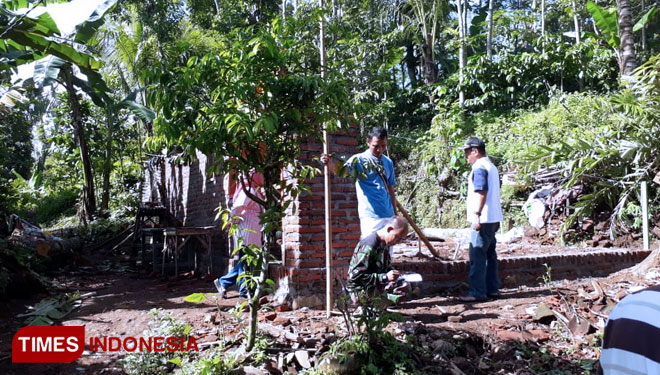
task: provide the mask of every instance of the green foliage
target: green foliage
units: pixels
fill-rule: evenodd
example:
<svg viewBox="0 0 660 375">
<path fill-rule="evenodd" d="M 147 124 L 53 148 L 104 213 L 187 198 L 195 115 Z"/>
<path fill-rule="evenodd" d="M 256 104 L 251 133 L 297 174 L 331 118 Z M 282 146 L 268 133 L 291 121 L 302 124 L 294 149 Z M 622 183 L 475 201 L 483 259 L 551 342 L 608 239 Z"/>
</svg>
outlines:
<svg viewBox="0 0 660 375">
<path fill-rule="evenodd" d="M 654 57 L 635 72 L 636 83 L 608 100 L 601 100 L 599 106 L 593 109 L 594 115 L 600 115 L 607 120 L 596 124 L 590 132 L 573 133 L 557 144 L 530 152 L 528 170 L 532 171 L 541 166 L 553 166 L 562 170 L 566 178 L 564 188 L 580 184 L 588 187 L 588 193 L 582 196 L 575 205 L 574 210 L 562 227 L 565 231 L 579 219 L 591 216 L 597 210 L 610 209 L 612 213 L 610 231 L 612 236 L 629 231 L 626 218 L 628 201 L 636 197 L 640 182 L 651 179 L 660 166 L 656 157 L 660 148 L 657 137 L 659 113 L 660 93 L 656 83 L 660 74 L 657 63 L 660 57 Z"/>
<path fill-rule="evenodd" d="M 480 55 L 469 56 L 462 85 L 457 72 L 437 87 L 437 92 L 440 97 L 440 105 L 446 107 L 455 102 L 460 90 L 464 90 L 466 98 L 465 106 L 473 111 L 535 107 L 548 101 L 554 90 L 565 92 L 580 91 L 580 82 L 594 91 L 608 92 L 616 86 L 617 73 L 616 54 L 614 50 L 601 47 L 594 39 L 588 39 L 577 45 L 557 37 L 550 36 L 533 41 L 535 48 L 523 51 L 501 50 L 496 60 Z M 543 50 L 542 43 L 551 46 Z"/>
<path fill-rule="evenodd" d="M 193 293 L 183 298 L 186 302 L 199 303 L 204 302 L 208 299 L 204 293 Z"/>
<path fill-rule="evenodd" d="M 6 243 L 0 243 L 0 244 L 4 246 L 3 254 L 7 256 L 15 259 L 18 264 L 26 269 L 33 274 L 36 278 L 41 279 L 42 282 L 46 280 L 41 276 L 45 271 L 48 259 L 40 256 L 32 249 L 21 246 L 12 246 L 12 248 L 7 248 Z M 5 286 L 8 285 L 9 280 L 8 279 L 9 275 L 7 271 L 4 271 L 6 276 L 0 277 L 1 278 L 5 279 Z M 0 288 L 1 292 L 4 288 Z"/>
<path fill-rule="evenodd" d="M 235 374 L 240 365 L 235 357 L 227 354 L 221 345 L 215 347 L 211 350 L 206 351 L 195 358 L 187 356 L 182 359 L 178 358 L 168 360 L 178 366 L 173 373 L 177 375 L 228 375 Z"/>
<path fill-rule="evenodd" d="M 658 12 L 658 8 L 655 6 L 653 6 L 636 22 L 633 28 L 633 31 L 636 32 L 641 30 L 648 25 L 651 20 L 656 16 Z"/>
<path fill-rule="evenodd" d="M 54 38 L 61 37 L 60 32 L 50 15 L 46 12 L 34 18 L 17 13 L 10 9 L 22 8 L 24 4 L 17 6 L 10 3 L 3 3 L 0 7 L 0 33 L 3 37 L 0 41 L 0 71 L 38 60 L 46 56 L 51 55 L 71 62 L 84 69 L 94 70 L 101 68 L 101 63 L 89 54 L 80 52 L 72 45 L 67 42 L 62 42 Z"/>
<path fill-rule="evenodd" d="M 13 204 L 10 209 L 10 211 L 38 224 L 47 224 L 52 222 L 62 216 L 75 215 L 76 211 L 75 209 L 78 198 L 78 191 L 70 189 L 55 191 L 49 194 L 45 194 L 44 190 L 37 187 L 31 183 L 34 180 L 27 181 L 21 178 L 16 178 L 12 184 L 14 188 L 18 193 L 12 198 Z"/>
<path fill-rule="evenodd" d="M 535 373 L 553 375 L 568 375 L 581 374 L 586 375 L 593 374 L 595 360 L 587 360 L 581 361 L 572 364 L 572 368 L 557 368 L 557 356 L 545 347 L 541 347 L 523 342 L 517 341 L 515 343 L 516 348 L 514 354 L 519 358 L 523 359 L 528 364 L 527 368 L 531 373 Z"/>
<path fill-rule="evenodd" d="M 346 305 L 348 296 L 337 301 L 337 305 L 342 312 L 349 331 L 349 335 L 334 342 L 328 351 L 321 356 L 320 365 L 304 373 L 309 375 L 316 374 L 332 374 L 336 372 L 347 373 L 359 373 L 365 375 L 390 374 L 394 375 L 417 374 L 416 365 L 412 359 L 411 353 L 416 352 L 417 348 L 409 343 L 400 341 L 390 332 L 385 329 L 391 321 L 402 321 L 401 314 L 390 313 L 385 310 L 386 302 L 378 298 L 361 300 L 361 312 L 357 318 L 351 315 L 348 311 Z M 343 367 L 346 371 L 338 371 Z"/>
<path fill-rule="evenodd" d="M 9 211 L 16 199 L 17 190 L 11 183 L 16 177 L 16 173 L 20 176 L 29 176 L 33 161 L 31 158 L 32 147 L 31 134 L 32 127 L 25 113 L 20 107 L 13 110 L 9 110 L 0 103 L 0 211 Z"/>
<path fill-rule="evenodd" d="M 168 365 L 171 365 L 171 360 L 182 353 L 166 351 L 160 352 L 150 351 L 128 353 L 125 357 L 120 360 L 124 371 L 129 375 L 162 375 L 170 372 Z M 172 336 L 179 337 L 183 337 L 187 340 L 191 331 L 191 326 L 178 321 L 169 314 L 164 314 L 161 310 L 153 309 L 149 312 L 152 316 L 150 327 L 144 334 L 145 337 L 167 337 Z M 220 368 L 225 363 L 217 365 Z M 211 363 L 211 367 L 215 366 Z M 203 362 L 198 365 L 203 365 Z"/>
<path fill-rule="evenodd" d="M 618 120 L 611 112 L 599 111 L 607 100 L 602 97 L 591 94 L 563 94 L 556 92 L 547 105 L 539 109 L 520 109 L 512 111 L 497 110 L 478 112 L 471 115 L 462 116 L 451 111 L 437 115 L 430 130 L 418 140 L 418 145 L 408 161 L 400 161 L 398 197 L 407 197 L 415 184 L 420 184 L 408 211 L 418 221 L 428 226 L 455 227 L 465 227 L 465 209 L 463 197 L 466 193 L 465 180 L 469 171 L 469 165 L 458 148 L 469 135 L 477 135 L 486 141 L 488 155 L 497 164 L 500 174 L 510 171 L 518 171 L 518 180 L 523 184 L 520 188 L 502 187 L 502 201 L 505 217 L 504 224 L 508 227 L 509 221 L 515 225 L 525 223 L 525 217 L 519 209 L 510 205 L 511 201 L 526 199 L 525 187 L 529 182 L 529 176 L 538 169 L 536 153 L 545 153 L 548 147 L 572 137 L 583 139 L 586 143 L 595 142 L 594 130 L 604 126 L 614 126 Z M 443 189 L 447 194 L 440 194 L 440 180 L 446 180 Z"/>
<path fill-rule="evenodd" d="M 21 314 L 22 317 L 27 317 L 25 324 L 29 326 L 49 326 L 54 324 L 54 320 L 60 319 L 69 314 L 82 305 L 82 301 L 80 298 L 80 294 L 76 292 L 77 293 L 67 293 L 54 297 L 43 299 L 33 306 L 30 306 L 27 314 Z"/>
<path fill-rule="evenodd" d="M 586 6 L 593 18 L 596 24 L 603 35 L 609 46 L 615 49 L 618 49 L 620 45 L 618 22 L 618 18 L 616 8 L 612 7 L 607 9 L 603 8 L 591 1 L 587 1 Z"/>
<path fill-rule="evenodd" d="M 49 223 L 63 215 L 74 215 L 75 211 L 76 203 L 78 199 L 78 191 L 71 189 L 63 190 L 46 196 L 39 202 L 37 202 L 35 209 L 35 222 L 40 223 Z"/>
<path fill-rule="evenodd" d="M 124 6 L 129 6 L 135 10 L 140 23 L 156 38 L 158 44 L 168 44 L 173 42 L 179 34 L 181 30 L 181 22 L 184 16 L 183 2 L 164 0 L 122 0 L 120 4 Z"/>
<path fill-rule="evenodd" d="M 527 199 L 527 192 L 519 186 L 507 185 L 501 185 L 501 199 L 503 214 L 503 219 L 500 224 L 502 229 L 506 232 L 516 226 L 523 225 L 527 225 L 527 218 L 524 213 L 524 211 L 519 207 L 511 204 L 515 201 L 523 201 Z"/>
<path fill-rule="evenodd" d="M 440 219 L 439 226 L 443 228 L 459 228 L 467 226 L 466 209 L 465 199 L 458 200 L 454 199 L 452 200 L 447 200 L 443 202 L 441 208 L 442 212 Z"/>
</svg>

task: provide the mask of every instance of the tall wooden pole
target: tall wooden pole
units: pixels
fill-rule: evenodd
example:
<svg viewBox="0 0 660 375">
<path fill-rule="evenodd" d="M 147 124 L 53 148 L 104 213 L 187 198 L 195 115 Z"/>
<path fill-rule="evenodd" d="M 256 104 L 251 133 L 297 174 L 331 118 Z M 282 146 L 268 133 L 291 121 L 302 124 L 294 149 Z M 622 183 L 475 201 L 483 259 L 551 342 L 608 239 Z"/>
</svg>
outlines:
<svg viewBox="0 0 660 375">
<path fill-rule="evenodd" d="M 647 185 L 646 181 L 641 181 L 641 201 L 642 215 L 643 237 L 643 250 L 649 250 L 649 240 L 648 217 L 648 208 L 647 189 Z"/>
<path fill-rule="evenodd" d="M 325 234 L 326 256 L 326 313 L 329 318 L 333 306 L 332 264 L 332 233 L 331 210 L 330 169 L 326 162 L 323 167 L 324 173 L 325 217 Z M 320 19 L 320 41 L 319 45 L 320 51 L 321 78 L 325 80 L 326 72 L 325 28 L 323 14 Z M 325 123 L 323 126 L 323 153 L 328 155 L 330 154 L 329 145 L 329 135 Z M 324 11 L 324 0 L 319 0 L 320 9 Z"/>
</svg>

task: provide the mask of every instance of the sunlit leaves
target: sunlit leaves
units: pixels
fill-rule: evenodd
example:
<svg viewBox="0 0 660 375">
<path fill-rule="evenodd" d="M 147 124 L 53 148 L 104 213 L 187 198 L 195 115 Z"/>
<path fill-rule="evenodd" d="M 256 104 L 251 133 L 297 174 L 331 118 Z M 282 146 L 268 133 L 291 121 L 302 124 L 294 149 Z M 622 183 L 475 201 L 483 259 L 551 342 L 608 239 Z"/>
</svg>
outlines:
<svg viewBox="0 0 660 375">
<path fill-rule="evenodd" d="M 627 230 L 627 217 L 624 211 L 629 206 L 631 197 L 636 196 L 640 181 L 650 180 L 660 167 L 657 156 L 660 151 L 660 142 L 657 136 L 658 128 L 660 89 L 656 83 L 660 77 L 660 71 L 656 64 L 657 58 L 653 58 L 635 72 L 636 83 L 620 93 L 612 96 L 609 100 L 602 99 L 599 106 L 591 108 L 593 112 L 607 121 L 592 125 L 590 128 L 572 135 L 550 147 L 536 150 L 530 157 L 530 168 L 541 166 L 551 166 L 561 170 L 566 177 L 564 187 L 568 188 L 580 184 L 588 188 L 587 194 L 580 197 L 563 228 L 567 229 L 579 219 L 590 215 L 596 207 L 611 209 L 612 215 L 610 229 L 613 236 Z"/>
<path fill-rule="evenodd" d="M 106 13 L 114 8 L 118 0 L 106 0 L 102 2 L 84 22 L 76 26 L 75 38 L 75 42 L 84 44 L 88 42 L 97 32 L 100 26 L 105 22 L 104 17 Z"/>
<path fill-rule="evenodd" d="M 619 49 L 620 43 L 617 13 L 615 8 L 605 9 L 591 1 L 587 1 L 586 7 L 587 7 L 600 31 L 604 36 L 609 46 L 615 49 Z"/>
<path fill-rule="evenodd" d="M 207 299 L 206 295 L 203 293 L 193 293 L 183 298 L 186 302 L 199 303 L 205 302 Z"/>
<path fill-rule="evenodd" d="M 654 6 L 653 6 L 636 22 L 633 28 L 634 33 L 635 32 L 639 31 L 643 28 L 656 16 L 657 12 L 658 9 Z"/>
</svg>

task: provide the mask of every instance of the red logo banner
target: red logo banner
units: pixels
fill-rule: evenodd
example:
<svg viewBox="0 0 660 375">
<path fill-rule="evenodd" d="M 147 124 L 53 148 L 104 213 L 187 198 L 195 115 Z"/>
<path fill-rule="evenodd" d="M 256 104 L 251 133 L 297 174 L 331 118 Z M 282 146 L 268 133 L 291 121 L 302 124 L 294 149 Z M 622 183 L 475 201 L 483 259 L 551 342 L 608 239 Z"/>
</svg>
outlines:
<svg viewBox="0 0 660 375">
<path fill-rule="evenodd" d="M 69 363 L 75 361 L 82 355 L 85 345 L 85 326 L 60 326 L 48 327 L 28 326 L 20 329 L 14 336 L 12 342 L 12 363 Z"/>
</svg>

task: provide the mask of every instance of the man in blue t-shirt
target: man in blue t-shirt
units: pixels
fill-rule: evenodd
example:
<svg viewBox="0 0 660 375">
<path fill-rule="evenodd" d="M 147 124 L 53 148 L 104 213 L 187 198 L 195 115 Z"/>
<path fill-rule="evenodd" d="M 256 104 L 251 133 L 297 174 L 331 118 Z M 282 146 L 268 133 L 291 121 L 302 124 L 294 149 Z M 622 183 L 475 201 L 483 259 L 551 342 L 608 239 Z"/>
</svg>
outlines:
<svg viewBox="0 0 660 375">
<path fill-rule="evenodd" d="M 368 133 L 367 140 L 368 149 L 361 153 L 351 156 L 343 165 L 349 175 L 356 177 L 356 188 L 361 229 L 361 239 L 382 228 L 388 220 L 396 215 L 395 194 L 394 189 L 396 182 L 392 159 L 383 154 L 387 146 L 387 131 L 381 127 L 375 127 Z M 327 163 L 331 172 L 336 174 L 343 175 L 336 169 L 342 165 L 335 165 L 330 156 L 325 154 L 320 156 L 323 163 Z"/>
</svg>

